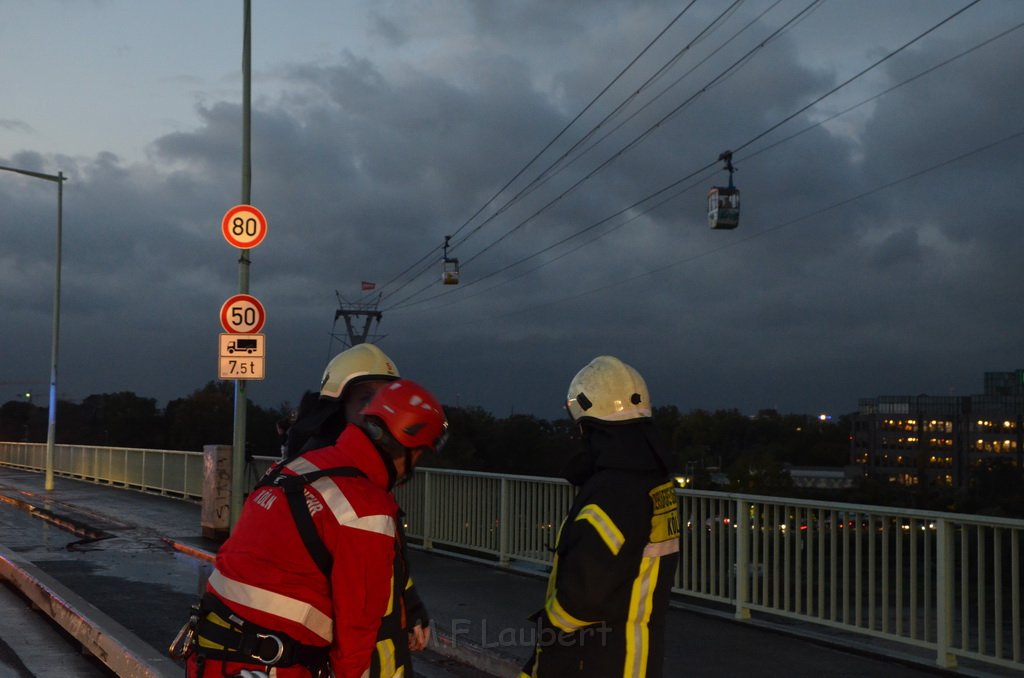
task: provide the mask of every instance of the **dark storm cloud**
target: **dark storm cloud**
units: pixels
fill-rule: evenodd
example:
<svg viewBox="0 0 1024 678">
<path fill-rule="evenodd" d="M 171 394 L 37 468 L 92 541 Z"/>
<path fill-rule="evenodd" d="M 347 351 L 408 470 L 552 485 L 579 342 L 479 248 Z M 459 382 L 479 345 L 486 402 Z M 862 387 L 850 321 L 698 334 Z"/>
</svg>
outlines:
<svg viewBox="0 0 1024 678">
<path fill-rule="evenodd" d="M 601 141 L 496 213 L 702 28 L 712 15 L 689 17 L 498 199 L 471 222 L 466 221 L 578 113 L 674 15 L 679 8 L 607 3 L 587 14 L 548 3 L 468 4 L 466 13 L 431 17 L 414 7 L 375 9 L 374 32 L 395 50 L 417 50 L 418 59 L 399 64 L 350 52 L 331 62 L 289 64 L 279 91 L 257 94 L 253 114 L 253 201 L 271 220 L 267 242 L 252 251 L 251 290 L 267 306 L 268 379 L 249 387 L 255 401 L 274 406 L 316 386 L 331 350 L 337 289 L 350 301 L 362 299 L 359 281 L 388 282 L 406 270 L 425 273 L 395 292 L 404 277 L 384 288 L 383 345 L 405 373 L 432 386 L 446 403 L 559 417 L 564 388 L 575 371 L 597 353 L 619 354 L 647 376 L 656 404 L 811 412 L 853 410 L 860 395 L 978 390 L 983 370 L 1016 369 L 1020 327 L 1010 304 L 1022 291 L 1013 252 L 1020 251 L 1019 140 L 885 189 L 881 187 L 1013 133 L 1023 117 L 1018 86 L 1024 41 L 1014 35 L 774 148 L 769 147 L 841 108 L 828 100 L 736 153 L 745 211 L 736 232 L 711 232 L 705 222 L 705 190 L 727 178 L 718 165 L 618 217 L 616 213 L 713 162 L 724 149 L 739 148 L 864 66 L 807 54 L 806 36 L 841 19 L 828 5 L 701 94 L 716 76 L 803 5 L 783 4 L 772 25 L 758 25 L 644 109 L 639 109 L 755 15 L 739 14 L 579 148 Z M 108 154 L 67 162 L 63 383 L 71 395 L 127 389 L 162 400 L 182 396 L 214 377 L 218 309 L 238 287 L 237 252 L 220 237 L 219 219 L 240 195 L 240 105 L 215 101 L 198 109 L 197 127 L 156 138 L 145 161 L 126 162 Z M 52 276 L 53 190 L 40 182 L 2 182 L 0 235 L 18 255 L 3 255 L 4 313 L 26 338 L 5 337 L 0 347 L 45 371 Z M 866 99 L 993 34 L 983 31 L 926 42 L 887 64 L 842 105 Z M 440 286 L 440 244 L 466 224 L 454 240 L 465 283 L 453 289 Z M 0 160 L 0 165 L 53 168 L 54 159 L 24 153 Z M 868 36 L 859 33 L 829 47 L 859 55 Z"/>
<path fill-rule="evenodd" d="M 32 132 L 32 127 L 23 121 L 7 119 L 0 119 L 0 128 L 14 131 L 24 133 Z"/>
</svg>

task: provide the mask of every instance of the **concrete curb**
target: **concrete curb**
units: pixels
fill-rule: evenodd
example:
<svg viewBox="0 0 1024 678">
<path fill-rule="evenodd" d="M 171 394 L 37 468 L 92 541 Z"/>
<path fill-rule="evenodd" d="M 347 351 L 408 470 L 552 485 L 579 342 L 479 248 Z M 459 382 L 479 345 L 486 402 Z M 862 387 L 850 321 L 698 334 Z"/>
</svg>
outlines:
<svg viewBox="0 0 1024 678">
<path fill-rule="evenodd" d="M 450 634 L 437 628 L 437 624 L 432 624 L 433 629 L 429 649 L 441 655 L 489 674 L 498 678 L 515 678 L 520 675 L 521 669 L 520 664 L 474 645 L 464 640 L 455 641 Z"/>
<path fill-rule="evenodd" d="M 4 547 L 0 546 L 0 577 L 8 581 L 44 613 L 50 617 L 81 644 L 84 650 L 94 656 L 121 678 L 180 678 L 181 668 L 119 623 L 31 563 Z"/>
</svg>

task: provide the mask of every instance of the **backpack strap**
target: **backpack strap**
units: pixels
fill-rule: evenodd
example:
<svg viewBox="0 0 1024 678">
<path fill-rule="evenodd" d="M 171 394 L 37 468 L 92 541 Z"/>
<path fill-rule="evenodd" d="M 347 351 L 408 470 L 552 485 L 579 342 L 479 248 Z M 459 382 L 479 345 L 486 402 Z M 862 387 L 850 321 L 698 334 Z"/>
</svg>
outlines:
<svg viewBox="0 0 1024 678">
<path fill-rule="evenodd" d="M 329 579 L 332 566 L 332 557 L 317 531 L 305 497 L 305 487 L 322 477 L 367 477 L 365 473 L 358 468 L 349 466 L 328 468 L 297 475 L 286 475 L 281 472 L 283 464 L 258 483 L 256 488 L 271 485 L 281 487 L 283 490 L 300 536 L 307 550 L 321 572 Z"/>
</svg>

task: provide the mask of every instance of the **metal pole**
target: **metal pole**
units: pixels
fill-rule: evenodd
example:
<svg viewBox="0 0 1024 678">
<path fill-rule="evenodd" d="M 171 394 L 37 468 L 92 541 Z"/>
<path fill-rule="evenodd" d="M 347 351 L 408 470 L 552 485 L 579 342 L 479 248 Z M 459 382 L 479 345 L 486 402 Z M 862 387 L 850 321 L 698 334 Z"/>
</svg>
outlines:
<svg viewBox="0 0 1024 678">
<path fill-rule="evenodd" d="M 57 401 L 57 385 L 61 279 L 62 259 L 62 200 L 64 175 L 58 171 L 57 179 L 58 193 L 55 278 L 51 344 L 51 363 L 46 455 L 45 464 L 45 490 L 49 491 L 54 489 L 54 456 Z"/>
<path fill-rule="evenodd" d="M 62 237 L 62 219 L 63 183 L 66 179 L 62 172 L 55 175 L 9 167 L 0 166 L 0 170 L 12 172 L 57 183 L 58 189 L 56 244 L 55 277 L 51 345 L 51 364 L 46 452 L 45 457 L 45 490 L 49 491 L 54 489 L 54 480 L 53 460 L 54 454 L 57 401 L 57 380 L 60 302 Z"/>
<path fill-rule="evenodd" d="M 240 517 L 243 501 L 245 475 L 246 419 L 247 400 L 245 380 L 235 380 L 234 397 L 234 416 L 230 523 L 232 530 Z M 244 0 L 244 19 L 242 64 L 243 82 L 243 126 L 241 204 L 250 204 L 251 198 L 251 57 L 251 0 Z M 239 260 L 239 293 L 249 294 L 249 270 L 250 262 L 248 250 L 242 248 Z"/>
</svg>

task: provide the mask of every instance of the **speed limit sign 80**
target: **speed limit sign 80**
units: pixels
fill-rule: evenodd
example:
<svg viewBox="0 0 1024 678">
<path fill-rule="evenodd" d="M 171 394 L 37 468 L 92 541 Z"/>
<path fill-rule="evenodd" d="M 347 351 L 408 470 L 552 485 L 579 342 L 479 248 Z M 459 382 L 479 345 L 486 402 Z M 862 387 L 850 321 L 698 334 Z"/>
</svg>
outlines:
<svg viewBox="0 0 1024 678">
<path fill-rule="evenodd" d="M 227 333 L 248 334 L 258 333 L 265 323 L 265 311 L 259 300 L 252 296 L 245 294 L 238 294 L 225 301 L 221 308 L 220 315 L 221 325 Z"/>
<path fill-rule="evenodd" d="M 267 220 L 260 210 L 250 205 L 241 204 L 231 208 L 227 211 L 222 219 L 222 232 L 226 240 L 235 247 L 242 249 L 250 249 L 259 245 L 266 236 L 267 228 Z"/>
</svg>

